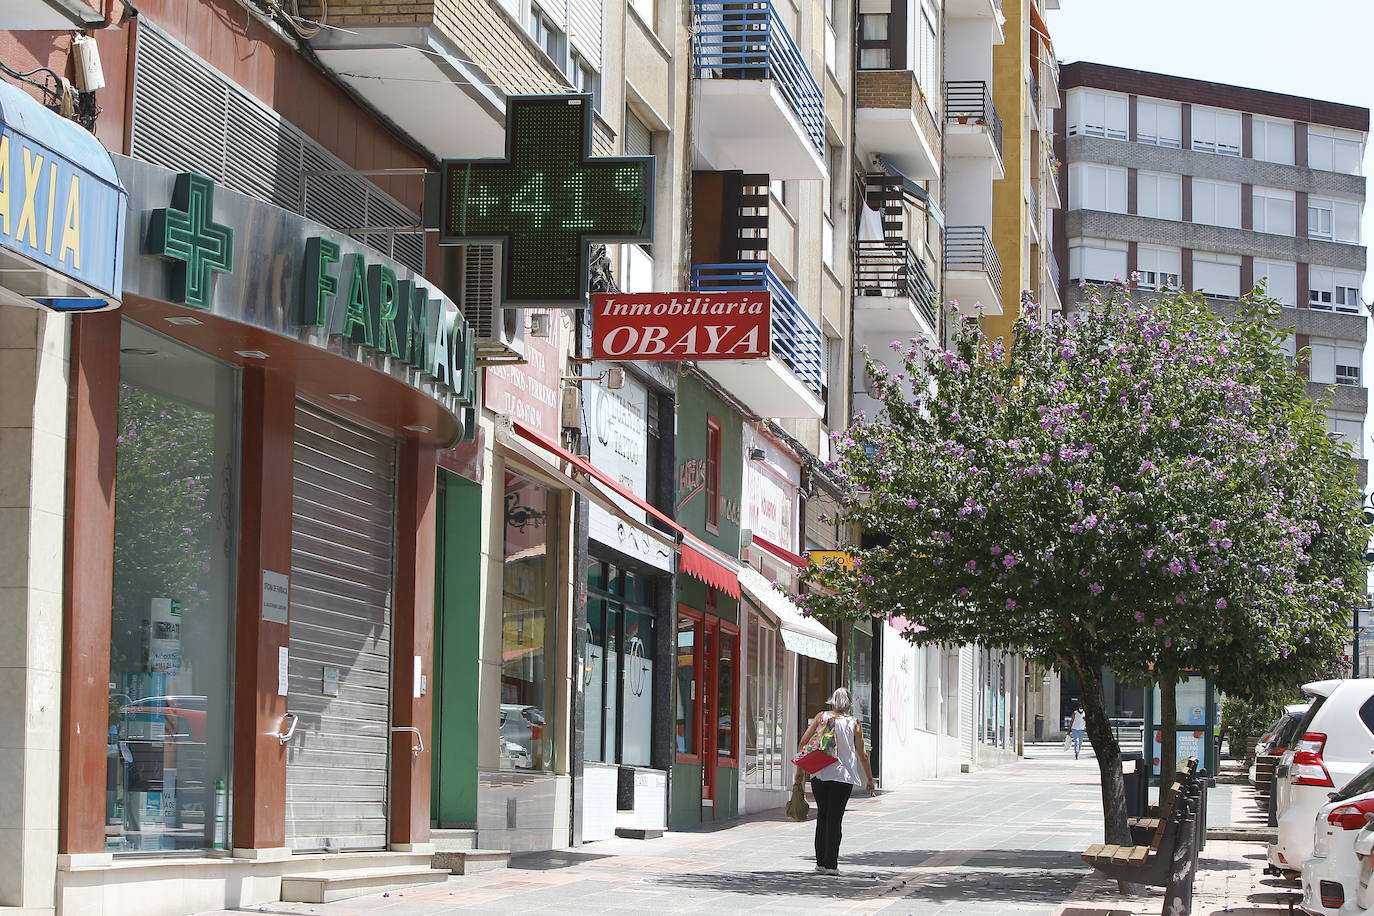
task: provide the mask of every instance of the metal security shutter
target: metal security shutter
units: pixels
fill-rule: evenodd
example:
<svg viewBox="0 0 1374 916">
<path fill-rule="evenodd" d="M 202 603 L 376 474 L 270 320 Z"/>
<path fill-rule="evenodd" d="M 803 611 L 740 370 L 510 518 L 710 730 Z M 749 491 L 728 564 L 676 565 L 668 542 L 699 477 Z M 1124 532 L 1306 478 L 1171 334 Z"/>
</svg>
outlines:
<svg viewBox="0 0 1374 916">
<path fill-rule="evenodd" d="M 288 708 L 299 720 L 287 750 L 287 836 L 293 851 L 382 849 L 387 845 L 388 764 L 390 741 L 391 604 L 394 545 L 395 444 L 391 439 L 338 420 L 318 408 L 300 402 L 296 413 L 290 618 Z"/>
<path fill-rule="evenodd" d="M 627 107 L 622 142 L 625 155 L 638 156 L 647 156 L 652 155 L 652 131 Z"/>
<path fill-rule="evenodd" d="M 973 761 L 976 735 L 976 705 L 978 701 L 978 694 L 976 680 L 976 655 L 974 647 L 965 645 L 959 648 L 959 701 L 960 737 L 963 754 L 969 761 Z"/>
<path fill-rule="evenodd" d="M 362 232 L 368 228 L 419 227 L 419 216 L 362 176 L 346 174 L 304 176 L 306 172 L 348 171 L 349 166 L 294 125 L 147 22 L 141 20 L 136 50 L 131 155 L 177 171 L 197 171 L 232 189 L 316 220 L 356 239 L 423 273 L 426 249 L 422 232 Z"/>
</svg>

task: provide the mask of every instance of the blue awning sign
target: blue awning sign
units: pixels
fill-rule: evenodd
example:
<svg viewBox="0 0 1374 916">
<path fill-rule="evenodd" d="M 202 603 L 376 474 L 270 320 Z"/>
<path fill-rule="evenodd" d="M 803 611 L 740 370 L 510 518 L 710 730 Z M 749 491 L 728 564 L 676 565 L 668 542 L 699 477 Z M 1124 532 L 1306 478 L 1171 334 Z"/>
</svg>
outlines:
<svg viewBox="0 0 1374 916">
<path fill-rule="evenodd" d="M 0 82 L 0 287 L 52 309 L 86 311 L 117 306 L 122 290 L 123 239 L 126 196 L 108 152 L 95 137 L 76 124 L 48 110 L 17 87 Z"/>
</svg>

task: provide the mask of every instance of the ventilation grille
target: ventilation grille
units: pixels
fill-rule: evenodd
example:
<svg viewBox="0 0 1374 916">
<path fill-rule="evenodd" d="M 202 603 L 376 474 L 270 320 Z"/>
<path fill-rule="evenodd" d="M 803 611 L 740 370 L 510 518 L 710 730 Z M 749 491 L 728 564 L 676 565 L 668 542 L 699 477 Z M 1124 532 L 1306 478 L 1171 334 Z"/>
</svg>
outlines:
<svg viewBox="0 0 1374 916">
<path fill-rule="evenodd" d="M 304 215 L 368 245 L 423 274 L 425 246 L 421 231 L 361 233 L 362 228 L 420 227 L 419 216 L 359 175 L 310 175 L 305 172 L 349 170 L 349 165 L 145 21 L 140 25 L 135 66 L 135 83 L 131 155 L 176 171 L 197 171 L 232 189 Z"/>
<path fill-rule="evenodd" d="M 462 310 L 477 339 L 488 340 L 499 339 L 499 329 L 496 323 L 496 252 L 493 245 L 471 245 L 464 248 L 463 260 Z"/>
</svg>

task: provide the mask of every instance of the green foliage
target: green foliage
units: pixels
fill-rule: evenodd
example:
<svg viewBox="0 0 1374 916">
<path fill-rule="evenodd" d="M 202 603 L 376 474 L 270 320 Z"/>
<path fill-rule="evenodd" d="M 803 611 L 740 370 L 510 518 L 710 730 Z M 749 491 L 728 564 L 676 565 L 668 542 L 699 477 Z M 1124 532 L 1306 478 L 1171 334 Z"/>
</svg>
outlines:
<svg viewBox="0 0 1374 916">
<path fill-rule="evenodd" d="M 1024 653 L 1057 668 L 1111 667 L 1124 676 L 1153 680 L 1154 672 L 1202 671 L 1228 694 L 1243 695 L 1300 682 L 1342 653 L 1350 607 L 1362 599 L 1364 532 L 1356 521 L 1360 498 L 1348 449 L 1329 438 L 1322 413 L 1281 351 L 1274 301 L 1246 296 L 1235 318 L 1223 324 L 1198 295 L 1168 294 L 1157 300 L 1093 292 L 1071 319 L 1020 320 L 1010 349 L 965 327 L 946 351 L 916 343 L 904 348 L 904 373 L 869 365 L 881 412 L 837 437 L 835 470 L 869 499 L 845 509 L 845 518 L 878 535 L 879 545 L 858 552 L 855 570 L 830 565 L 807 574 L 822 589 L 804 597 L 809 613 L 838 619 L 901 615 L 926 628 L 908 637 L 921 642 L 975 643 Z"/>
<path fill-rule="evenodd" d="M 1243 746 L 1245 739 L 1261 736 L 1282 714 L 1286 705 L 1304 702 L 1300 689 L 1253 699 L 1237 696 L 1228 696 L 1223 699 L 1221 714 L 1221 727 L 1233 748 Z"/>
</svg>

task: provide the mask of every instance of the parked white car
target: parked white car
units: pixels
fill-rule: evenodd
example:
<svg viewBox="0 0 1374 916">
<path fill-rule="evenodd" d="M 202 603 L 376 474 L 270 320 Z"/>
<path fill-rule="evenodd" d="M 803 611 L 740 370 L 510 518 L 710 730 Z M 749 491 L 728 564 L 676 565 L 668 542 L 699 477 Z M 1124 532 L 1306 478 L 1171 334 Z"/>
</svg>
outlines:
<svg viewBox="0 0 1374 916">
<path fill-rule="evenodd" d="M 1311 698 L 1311 707 L 1299 726 L 1296 740 L 1281 758 L 1275 773 L 1275 802 L 1278 815 L 1277 841 L 1268 846 L 1268 860 L 1272 868 L 1294 877 L 1300 874 L 1304 862 L 1313 854 L 1314 824 L 1317 813 L 1329 800 L 1330 792 L 1341 790 L 1370 763 L 1374 750 L 1374 679 L 1320 681 L 1304 685 L 1303 689 Z"/>
<path fill-rule="evenodd" d="M 1357 855 L 1356 842 L 1359 833 L 1370 824 L 1366 816 L 1374 816 L 1374 764 L 1370 764 L 1350 781 L 1341 792 L 1331 793 L 1332 799 L 1320 808 L 1316 817 L 1313 854 L 1302 865 L 1303 907 L 1311 913 L 1323 916 L 1350 916 L 1369 912 L 1358 900 L 1362 871 L 1368 868 L 1367 856 Z"/>
<path fill-rule="evenodd" d="M 1352 911 L 1358 913 L 1374 913 L 1374 889 L 1371 885 L 1374 874 L 1374 817 L 1366 817 L 1367 824 L 1356 836 L 1354 844 L 1354 852 L 1359 861 L 1359 874 L 1357 880 L 1356 902 L 1358 907 L 1363 907 Z"/>
</svg>

